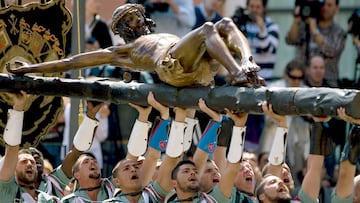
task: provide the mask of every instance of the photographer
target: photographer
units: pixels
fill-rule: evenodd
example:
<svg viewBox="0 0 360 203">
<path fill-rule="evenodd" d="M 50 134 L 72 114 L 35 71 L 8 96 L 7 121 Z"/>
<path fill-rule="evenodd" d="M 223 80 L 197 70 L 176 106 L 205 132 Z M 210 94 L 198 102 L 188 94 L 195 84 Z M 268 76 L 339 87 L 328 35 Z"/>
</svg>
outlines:
<svg viewBox="0 0 360 203">
<path fill-rule="evenodd" d="M 186 34 L 191 31 L 194 24 L 196 20 L 193 2 L 192 0 L 137 0 L 145 6 L 148 17 L 152 18 L 156 22 L 156 26 L 154 29 L 154 33 L 167 33 L 174 34 L 180 37 L 184 36 Z"/>
<path fill-rule="evenodd" d="M 296 2 L 296 5 L 294 13 L 294 19 L 290 29 L 286 37 L 286 43 L 290 45 L 296 46 L 296 58 L 302 61 L 306 61 L 308 63 L 311 56 L 316 55 L 321 55 L 325 60 L 325 78 L 332 87 L 338 87 L 339 74 L 339 70 L 338 66 L 341 54 L 344 49 L 346 36 L 346 32 L 334 21 L 334 18 L 339 9 L 339 0 L 302 0 Z M 303 7 L 310 4 L 316 4 L 320 4 L 320 5 L 317 11 L 315 6 L 311 6 L 305 7 L 312 11 L 309 12 Z M 315 13 L 320 13 L 320 16 L 312 15 Z"/>
<path fill-rule="evenodd" d="M 266 12 L 267 0 L 247 0 L 247 9 L 239 8 L 237 9 L 232 17 L 233 21 L 237 24 L 238 28 L 245 34 L 248 40 L 255 60 L 261 69 L 257 74 L 262 77 L 266 80 L 272 80 L 272 74 L 276 60 L 276 54 L 279 43 L 279 28 L 277 24 L 272 21 L 272 19 L 266 16 Z"/>
</svg>

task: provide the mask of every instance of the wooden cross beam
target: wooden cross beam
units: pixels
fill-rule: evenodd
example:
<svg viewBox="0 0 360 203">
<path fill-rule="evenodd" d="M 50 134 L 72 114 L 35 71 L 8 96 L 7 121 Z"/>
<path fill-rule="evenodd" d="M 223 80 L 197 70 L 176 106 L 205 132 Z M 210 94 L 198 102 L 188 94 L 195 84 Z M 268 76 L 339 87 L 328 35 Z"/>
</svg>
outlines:
<svg viewBox="0 0 360 203">
<path fill-rule="evenodd" d="M 91 99 L 101 101 L 107 101 L 118 104 L 131 102 L 142 105 L 147 105 L 146 98 L 149 91 L 154 92 L 156 99 L 163 104 L 170 106 L 177 106 L 187 108 L 198 108 L 197 104 L 200 97 L 203 98 L 209 107 L 215 110 L 222 111 L 226 108 L 236 111 L 247 112 L 257 114 L 262 114 L 261 103 L 266 100 L 273 105 L 273 110 L 277 113 L 283 115 L 294 115 L 337 116 L 336 109 L 339 107 L 345 107 L 347 114 L 356 118 L 360 118 L 360 91 L 352 89 L 324 88 L 288 88 L 246 87 L 230 86 L 212 87 L 197 87 L 177 88 L 164 84 L 160 84 L 126 83 L 119 81 L 100 80 L 96 81 L 47 77 L 25 76 L 13 76 L 6 74 L 0 74 L 0 92 L 10 92 L 23 90 L 30 94 L 49 96 L 62 96 Z"/>
</svg>

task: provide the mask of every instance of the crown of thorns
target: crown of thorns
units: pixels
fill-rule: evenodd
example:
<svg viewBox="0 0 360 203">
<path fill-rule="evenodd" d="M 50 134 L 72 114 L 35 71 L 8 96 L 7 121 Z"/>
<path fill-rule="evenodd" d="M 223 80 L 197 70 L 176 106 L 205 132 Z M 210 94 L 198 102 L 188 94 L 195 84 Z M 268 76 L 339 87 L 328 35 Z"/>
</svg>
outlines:
<svg viewBox="0 0 360 203">
<path fill-rule="evenodd" d="M 139 4 L 124 4 L 116 9 L 113 13 L 112 17 L 112 21 L 111 28 L 114 34 L 119 34 L 119 32 L 117 29 L 117 25 L 120 20 L 128 13 L 136 11 L 138 11 L 142 13 L 145 13 L 145 10 L 143 6 Z"/>
</svg>

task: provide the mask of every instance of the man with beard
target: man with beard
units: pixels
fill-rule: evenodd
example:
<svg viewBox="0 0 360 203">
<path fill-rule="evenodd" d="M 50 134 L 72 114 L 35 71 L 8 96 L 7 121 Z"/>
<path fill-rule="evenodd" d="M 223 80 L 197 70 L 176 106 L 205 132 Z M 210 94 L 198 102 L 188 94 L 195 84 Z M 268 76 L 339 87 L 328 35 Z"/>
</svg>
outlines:
<svg viewBox="0 0 360 203">
<path fill-rule="evenodd" d="M 231 76 L 231 83 L 251 85 L 265 83 L 262 79 L 257 77 L 256 73 L 261 69 L 255 62 L 250 50 L 247 39 L 237 28 L 231 19 L 225 18 L 215 24 L 208 22 L 202 26 L 190 32 L 181 39 L 177 36 L 165 33 L 155 34 L 150 34 L 150 30 L 154 26 L 153 22 L 145 17 L 143 6 L 138 4 L 126 4 L 117 8 L 113 14 L 111 27 L 114 34 L 118 34 L 124 39 L 127 44 L 118 46 L 114 46 L 96 51 L 83 53 L 64 59 L 44 63 L 29 65 L 23 62 L 18 61 L 13 64 L 7 64 L 8 71 L 14 73 L 41 72 L 63 72 L 72 69 L 78 69 L 88 67 L 92 67 L 107 64 L 142 71 L 155 71 L 161 80 L 166 83 L 178 87 L 189 86 L 195 84 L 200 84 L 206 86 L 211 85 L 217 70 L 213 70 L 210 62 L 216 61 L 226 68 Z M 234 53 L 241 58 L 241 64 L 238 64 L 231 53 Z M 12 66 L 22 66 L 20 67 L 10 67 Z"/>
<path fill-rule="evenodd" d="M 114 187 L 110 181 L 106 178 L 102 179 L 101 176 L 101 170 L 97 161 L 94 155 L 90 153 L 83 153 L 78 159 L 75 163 L 73 167 L 73 178 L 77 181 L 78 187 L 73 193 L 62 198 L 61 202 L 65 203 L 82 202 L 102 201 L 112 196 L 113 195 Z"/>
<path fill-rule="evenodd" d="M 269 169 L 273 172 L 275 171 L 273 170 L 280 171 L 275 173 L 280 174 L 279 178 L 280 177 L 289 189 L 290 193 L 293 194 L 295 187 L 294 181 L 291 173 L 291 169 L 289 167 L 287 163 L 285 163 L 281 164 L 281 167 L 273 166 L 269 163 L 267 163 L 264 168 L 262 172 L 262 176 L 269 174 L 268 168 Z M 279 169 L 274 169 L 274 168 L 278 168 Z M 295 194 L 294 196 L 296 196 Z"/>
<path fill-rule="evenodd" d="M 290 203 L 291 201 L 291 197 L 290 192 L 288 188 L 283 181 L 283 180 L 276 176 L 272 175 L 266 175 L 256 188 L 256 196 L 259 203 Z"/>
<path fill-rule="evenodd" d="M 0 163 L 0 194 L 2 203 L 3 202 L 57 202 L 58 199 L 43 192 L 36 190 L 36 185 L 38 174 L 36 163 L 35 159 L 28 150 L 19 151 L 21 140 L 24 114 L 24 110 L 27 100 L 27 96 L 25 92 L 21 91 L 21 92 L 13 94 L 13 109 L 9 109 L 8 113 L 9 113 L 8 121 L 3 135 L 6 145 L 5 154 Z"/>
<path fill-rule="evenodd" d="M 61 198 L 64 196 L 64 190 L 66 186 L 70 181 L 72 177 L 72 167 L 81 153 L 90 147 L 92 143 L 94 133 L 97 126 L 98 122 L 95 117 L 97 113 L 103 104 L 98 102 L 87 101 L 86 110 L 86 115 L 77 132 L 74 138 L 75 143 L 72 149 L 66 155 L 61 165 L 54 169 L 50 174 L 46 175 L 42 175 L 44 168 L 44 158 L 42 154 L 37 148 L 31 147 L 28 149 L 34 158 L 36 162 L 38 173 L 38 177 L 35 186 L 38 190 L 45 192 L 48 194 Z M 79 142 L 90 143 L 87 145 L 81 146 Z"/>
</svg>

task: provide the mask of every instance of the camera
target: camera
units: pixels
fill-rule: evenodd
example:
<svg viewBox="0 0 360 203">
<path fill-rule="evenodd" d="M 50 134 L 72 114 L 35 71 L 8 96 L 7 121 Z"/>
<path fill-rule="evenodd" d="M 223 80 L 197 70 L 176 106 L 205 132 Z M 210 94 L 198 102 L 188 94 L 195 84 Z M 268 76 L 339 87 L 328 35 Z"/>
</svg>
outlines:
<svg viewBox="0 0 360 203">
<path fill-rule="evenodd" d="M 360 37 L 360 9 L 355 9 L 350 17 L 349 16 L 348 23 L 351 23 L 351 27 L 349 28 L 348 33 L 353 34 L 355 36 Z"/>
<path fill-rule="evenodd" d="M 247 35 L 246 30 L 246 23 L 251 22 L 255 22 L 255 16 L 251 14 L 250 13 L 248 10 L 242 7 L 238 7 L 235 11 L 232 17 L 231 17 L 233 21 L 237 26 L 239 29 L 239 30 L 243 32 L 245 36 Z"/>
<path fill-rule="evenodd" d="M 312 18 L 319 19 L 321 16 L 321 8 L 324 4 L 324 0 L 296 0 L 295 3 L 295 7 L 298 6 L 300 7 L 299 16 L 304 20 L 307 18 L 311 17 Z"/>
</svg>

